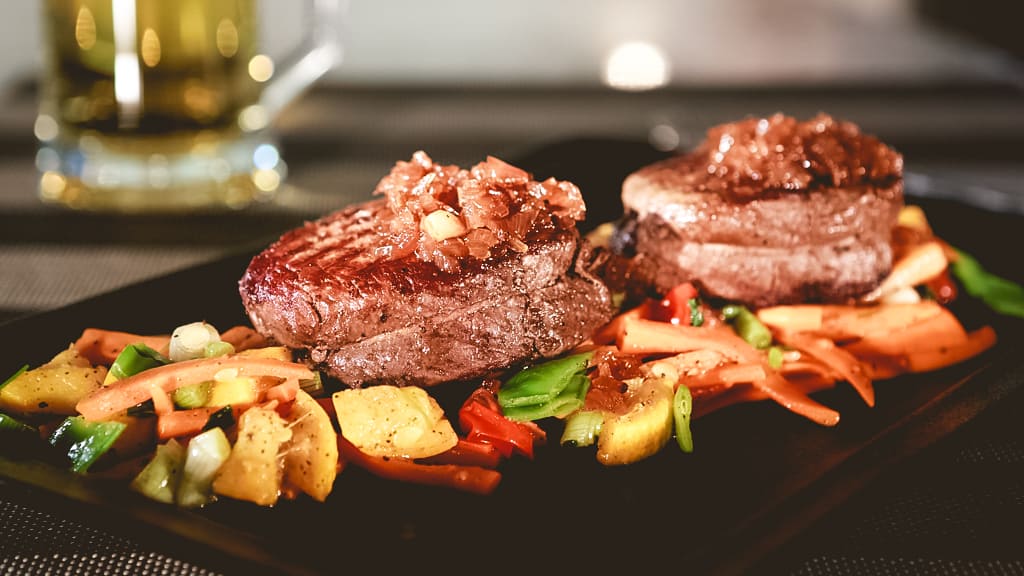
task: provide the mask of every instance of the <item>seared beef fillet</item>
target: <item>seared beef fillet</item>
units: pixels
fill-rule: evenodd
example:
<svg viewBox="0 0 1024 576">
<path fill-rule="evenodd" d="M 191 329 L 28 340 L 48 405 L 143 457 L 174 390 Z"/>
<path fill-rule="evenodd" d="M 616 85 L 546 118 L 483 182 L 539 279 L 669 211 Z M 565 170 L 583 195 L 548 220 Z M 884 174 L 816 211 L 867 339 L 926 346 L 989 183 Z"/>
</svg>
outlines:
<svg viewBox="0 0 1024 576">
<path fill-rule="evenodd" d="M 891 270 L 891 233 L 903 202 L 902 158 L 873 137 L 861 135 L 854 125 L 822 116 L 804 123 L 779 115 L 766 119 L 752 119 L 712 128 L 705 143 L 692 153 L 671 158 L 639 170 L 624 180 L 622 197 L 627 216 L 613 245 L 635 250 L 630 277 L 653 292 L 663 293 L 682 282 L 692 281 L 707 295 L 757 306 L 796 302 L 841 301 L 871 290 Z"/>
<path fill-rule="evenodd" d="M 383 199 L 348 208 L 292 231 L 253 259 L 239 285 L 243 303 L 256 329 L 280 343 L 305 352 L 310 363 L 352 386 L 383 383 L 430 385 L 485 376 L 520 362 L 554 356 L 574 347 L 611 318 L 611 302 L 608 288 L 587 270 L 594 256 L 575 228 L 545 227 L 531 233 L 523 251 L 506 250 L 486 259 L 463 258 L 458 269 L 449 273 L 412 253 L 396 258 L 391 255 L 393 239 L 380 229 L 394 215 Z"/>
</svg>

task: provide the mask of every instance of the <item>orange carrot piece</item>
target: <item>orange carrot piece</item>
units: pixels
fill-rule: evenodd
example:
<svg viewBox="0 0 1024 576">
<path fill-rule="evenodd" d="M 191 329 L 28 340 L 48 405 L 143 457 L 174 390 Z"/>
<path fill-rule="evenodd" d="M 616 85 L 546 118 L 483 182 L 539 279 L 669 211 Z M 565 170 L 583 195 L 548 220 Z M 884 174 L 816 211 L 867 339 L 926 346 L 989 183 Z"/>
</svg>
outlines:
<svg viewBox="0 0 1024 576">
<path fill-rule="evenodd" d="M 240 352 L 249 349 L 265 347 L 269 345 L 267 339 L 252 328 L 240 325 L 231 328 L 223 332 L 220 336 L 221 340 L 232 344 L 236 352 Z"/>
<path fill-rule="evenodd" d="M 942 313 L 943 308 L 934 301 L 924 300 L 920 302 L 901 304 L 882 304 L 867 306 L 855 306 L 833 305 L 826 308 L 821 329 L 816 334 L 837 341 L 852 340 L 887 334 L 902 330 Z"/>
<path fill-rule="evenodd" d="M 625 321 L 630 318 L 647 318 L 647 304 L 643 303 L 636 307 L 621 313 L 616 316 L 607 324 L 601 328 L 590 337 L 595 345 L 603 345 L 612 344 L 618 341 L 621 336 Z"/>
<path fill-rule="evenodd" d="M 294 378 L 287 378 L 282 382 L 267 389 L 265 393 L 265 400 L 276 400 L 283 404 L 294 401 L 297 394 L 300 388 L 298 380 Z"/>
<path fill-rule="evenodd" d="M 716 390 L 712 388 L 701 388 L 691 389 L 693 396 L 693 419 L 726 407 L 741 403 L 765 401 L 771 399 L 764 391 L 750 384 L 738 384 L 733 386 L 722 386 Z M 835 380 L 826 376 L 821 376 L 814 374 L 804 374 L 786 380 L 794 390 L 805 395 L 834 387 Z M 704 393 L 705 390 L 713 390 L 709 393 Z"/>
<path fill-rule="evenodd" d="M 712 369 L 702 375 L 687 381 L 687 386 L 692 388 L 711 386 L 730 386 L 742 383 L 751 383 L 763 381 L 768 377 L 762 363 L 735 363 L 720 366 Z"/>
<path fill-rule="evenodd" d="M 768 327 L 790 331 L 799 332 L 816 331 L 821 329 L 825 312 L 825 305 L 779 305 L 756 310 L 757 318 Z"/>
<path fill-rule="evenodd" d="M 164 440 L 197 434 L 203 430 L 209 419 L 220 408 L 197 408 L 186 410 L 177 410 L 162 414 L 157 417 L 157 435 L 160 440 Z"/>
<path fill-rule="evenodd" d="M 760 353 L 726 326 L 716 327 L 697 327 L 678 325 L 639 318 L 627 317 L 623 319 L 622 331 L 617 343 L 621 352 L 633 354 L 674 354 L 707 349 L 717 351 L 734 360 L 760 358 Z"/>
<path fill-rule="evenodd" d="M 141 335 L 132 333 L 93 328 L 86 328 L 74 344 L 75 349 L 94 365 L 111 365 L 125 347 L 132 344 L 142 343 L 162 353 L 167 354 L 170 339 L 170 335 Z"/>
<path fill-rule="evenodd" d="M 831 377 L 833 372 L 828 366 L 818 361 L 798 360 L 800 361 L 790 361 L 784 362 L 778 370 L 780 374 L 787 378 L 794 376 L 816 375 L 823 377 Z"/>
<path fill-rule="evenodd" d="M 751 346 L 727 327 L 698 327 L 677 325 L 635 318 L 625 318 L 622 336 L 617 343 L 623 352 L 644 354 L 675 353 L 703 349 L 716 350 L 731 358 L 748 362 L 766 363 L 765 354 Z M 780 405 L 821 425 L 834 426 L 839 422 L 839 413 L 811 399 L 789 383 L 771 368 L 765 368 L 766 377 L 763 381 L 754 382 L 754 386 Z"/>
<path fill-rule="evenodd" d="M 213 379 L 220 370 L 237 370 L 237 376 L 273 376 L 279 378 L 310 379 L 314 377 L 313 373 L 304 365 L 266 358 L 235 356 L 228 356 L 179 362 L 153 368 L 113 383 L 82 399 L 76 406 L 78 412 L 90 420 L 105 420 L 136 404 L 148 400 L 152 397 L 151 385 L 155 384 L 168 393 L 182 386 Z"/>
<path fill-rule="evenodd" d="M 762 391 L 770 398 L 789 410 L 805 417 L 821 425 L 828 426 L 834 426 L 839 423 L 840 416 L 838 412 L 809 398 L 801 388 L 793 384 L 774 371 L 769 370 L 766 379 L 761 382 L 754 382 L 754 387 Z"/>
<path fill-rule="evenodd" d="M 155 382 L 150 382 L 149 387 L 150 396 L 153 402 L 154 412 L 159 415 L 167 414 L 174 411 L 174 404 L 168 392 L 166 391 Z"/>
<path fill-rule="evenodd" d="M 922 372 L 936 370 L 964 361 L 981 353 L 995 345 L 997 338 L 995 331 L 991 326 L 984 326 L 968 334 L 966 342 L 960 345 L 944 347 L 938 347 L 917 351 L 907 355 L 906 362 L 909 372 Z"/>
<path fill-rule="evenodd" d="M 714 350 L 695 350 L 649 361 L 644 364 L 645 368 L 653 372 L 658 370 L 665 371 L 665 365 L 675 372 L 678 377 L 692 377 L 701 375 L 727 361 L 722 353 Z"/>
<path fill-rule="evenodd" d="M 449 464 L 422 464 L 399 458 L 386 458 L 367 455 L 346 440 L 340 433 L 338 439 L 339 452 L 348 461 L 379 477 L 406 482 L 447 487 L 482 495 L 490 494 L 496 489 L 501 479 L 501 472 L 483 467 Z"/>
<path fill-rule="evenodd" d="M 908 355 L 920 350 L 944 347 L 957 347 L 967 342 L 967 334 L 960 322 L 949 310 L 940 307 L 938 313 L 901 329 L 886 333 L 877 333 L 845 345 L 844 348 L 856 356 L 865 356 L 878 355 L 889 356 Z"/>
<path fill-rule="evenodd" d="M 787 334 L 778 336 L 781 342 L 815 358 L 830 368 L 852 385 L 868 406 L 874 406 L 875 398 L 872 382 L 866 370 L 858 359 L 850 352 L 836 346 L 834 342 L 828 339 L 798 334 Z"/>
</svg>

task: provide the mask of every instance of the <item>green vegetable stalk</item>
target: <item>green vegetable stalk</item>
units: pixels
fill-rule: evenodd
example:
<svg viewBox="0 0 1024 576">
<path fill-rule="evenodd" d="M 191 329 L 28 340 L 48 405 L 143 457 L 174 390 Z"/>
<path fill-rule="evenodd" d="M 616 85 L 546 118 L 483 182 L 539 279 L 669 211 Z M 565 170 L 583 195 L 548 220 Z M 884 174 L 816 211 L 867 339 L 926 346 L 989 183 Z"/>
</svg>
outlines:
<svg viewBox="0 0 1024 576">
<path fill-rule="evenodd" d="M 993 310 L 1001 314 L 1024 318 L 1024 287 L 1009 280 L 998 276 L 986 271 L 976 259 L 963 251 L 957 249 L 957 260 L 952 263 L 951 270 L 954 275 L 962 284 L 966 292 L 972 296 L 980 299 Z"/>
<path fill-rule="evenodd" d="M 114 421 L 94 422 L 86 420 L 83 416 L 73 416 L 65 419 L 63 423 L 49 435 L 49 443 L 67 456 L 71 464 L 71 470 L 75 472 L 84 473 L 110 448 L 126 427 L 125 423 Z"/>
<path fill-rule="evenodd" d="M 167 443 L 158 445 L 153 458 L 139 474 L 132 481 L 131 488 L 155 500 L 170 504 L 174 502 L 179 479 L 183 468 L 187 449 L 174 439 L 170 439 Z"/>
<path fill-rule="evenodd" d="M 681 450 L 686 453 L 691 453 L 693 450 L 693 441 L 690 426 L 690 421 L 692 413 L 692 396 L 688 387 L 680 383 L 675 392 L 673 399 L 673 414 L 676 440 Z"/>
<path fill-rule="evenodd" d="M 126 378 L 151 368 L 170 363 L 170 360 L 149 346 L 140 343 L 126 346 L 112 364 L 109 373 L 116 380 Z"/>
<path fill-rule="evenodd" d="M 722 308 L 723 315 L 732 325 L 735 332 L 747 342 L 758 349 L 765 349 L 772 345 L 772 335 L 769 329 L 758 319 L 756 315 L 744 306 L 738 305 L 728 305 Z"/>
<path fill-rule="evenodd" d="M 560 444 L 575 447 L 586 447 L 594 444 L 600 434 L 604 418 L 602 412 L 594 410 L 578 410 L 570 415 L 566 420 Z"/>
<path fill-rule="evenodd" d="M 547 403 L 563 392 L 577 374 L 581 374 L 586 368 L 593 354 L 591 351 L 551 360 L 523 370 L 511 377 L 499 390 L 497 396 L 499 403 L 503 409 L 512 407 L 529 406 Z"/>
</svg>

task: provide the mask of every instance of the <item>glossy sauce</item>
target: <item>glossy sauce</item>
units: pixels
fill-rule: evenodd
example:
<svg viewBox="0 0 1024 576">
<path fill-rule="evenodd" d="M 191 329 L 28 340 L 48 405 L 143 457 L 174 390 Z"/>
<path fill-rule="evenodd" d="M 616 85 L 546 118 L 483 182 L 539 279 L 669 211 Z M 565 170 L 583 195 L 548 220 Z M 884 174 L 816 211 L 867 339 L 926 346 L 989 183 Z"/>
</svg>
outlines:
<svg viewBox="0 0 1024 576">
<path fill-rule="evenodd" d="M 873 136 L 863 134 L 854 123 L 837 120 L 826 114 L 801 122 L 792 117 L 777 114 L 767 118 L 751 118 L 710 128 L 703 143 L 691 153 L 672 158 L 640 170 L 638 174 L 649 177 L 655 185 L 690 192 L 714 192 L 732 201 L 748 201 L 763 197 L 773 197 L 782 193 L 854 186 L 866 184 L 884 186 L 901 180 L 903 171 L 903 157 Z"/>
</svg>

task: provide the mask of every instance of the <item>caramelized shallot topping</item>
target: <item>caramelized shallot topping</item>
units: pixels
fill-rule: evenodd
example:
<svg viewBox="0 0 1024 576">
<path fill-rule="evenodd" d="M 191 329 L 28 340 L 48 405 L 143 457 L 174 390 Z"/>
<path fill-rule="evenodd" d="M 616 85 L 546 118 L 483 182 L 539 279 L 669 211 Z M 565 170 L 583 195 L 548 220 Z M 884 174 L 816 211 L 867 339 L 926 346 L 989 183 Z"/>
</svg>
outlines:
<svg viewBox="0 0 1024 576">
<path fill-rule="evenodd" d="M 713 127 L 708 131 L 706 139 L 691 153 L 666 160 L 641 171 L 662 179 L 671 178 L 679 181 L 663 182 L 666 186 L 694 192 L 714 192 L 734 201 L 745 201 L 786 192 L 796 192 L 861 185 L 888 185 L 902 177 L 903 165 L 902 156 L 873 136 L 862 134 L 855 124 L 823 114 L 802 122 L 780 113 L 767 118 L 750 118 Z"/>
<path fill-rule="evenodd" d="M 586 209 L 581 193 L 573 183 L 549 179 L 536 182 L 528 172 L 492 157 L 466 170 L 453 165 L 436 164 L 424 151 L 417 151 L 409 162 L 399 161 L 379 183 L 374 193 L 384 196 L 393 216 L 380 231 L 390 236 L 386 256 L 395 260 L 413 253 L 421 260 L 431 262 L 447 273 L 457 273 L 464 259 L 485 260 L 507 249 L 525 253 L 529 239 L 541 231 L 572 229 L 585 215 Z"/>
</svg>

